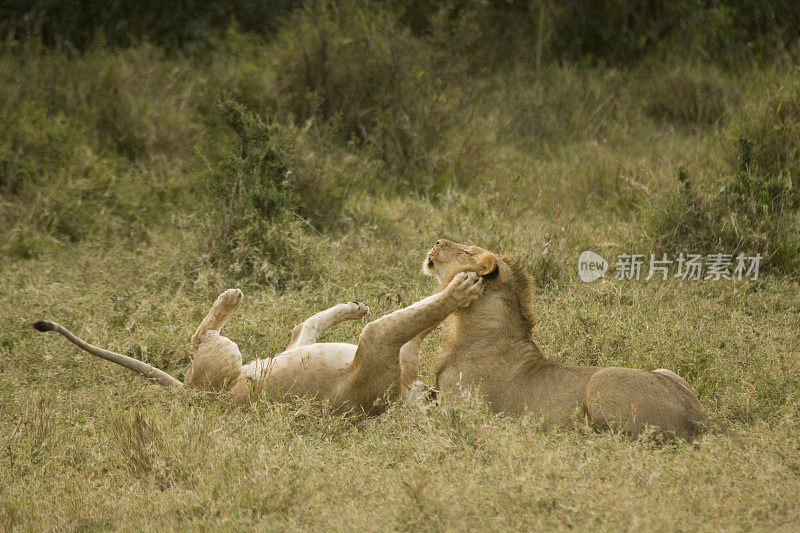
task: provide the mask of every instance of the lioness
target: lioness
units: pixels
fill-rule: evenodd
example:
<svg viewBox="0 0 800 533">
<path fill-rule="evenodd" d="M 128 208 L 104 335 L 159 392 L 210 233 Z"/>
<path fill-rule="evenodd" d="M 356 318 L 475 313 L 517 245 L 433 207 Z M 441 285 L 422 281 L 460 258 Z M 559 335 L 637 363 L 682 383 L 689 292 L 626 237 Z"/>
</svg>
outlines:
<svg viewBox="0 0 800 533">
<path fill-rule="evenodd" d="M 444 288 L 455 277 L 467 272 L 477 273 L 485 280 L 483 296 L 466 308 L 459 309 L 451 315 L 448 345 L 435 372 L 437 388 L 444 392 L 465 387 L 477 388 L 494 412 L 528 413 L 552 423 L 568 424 L 576 412 L 582 413 L 592 426 L 600 428 L 619 427 L 635 437 L 649 425 L 660 433 L 692 438 L 705 426 L 706 418 L 703 409 L 685 380 L 670 370 L 660 369 L 651 372 L 632 368 L 580 366 L 568 366 L 546 359 L 531 339 L 530 278 L 519 261 L 506 256 L 500 257 L 486 250 L 441 239 L 430 251 L 423 266 L 423 272 L 436 278 Z"/>
<path fill-rule="evenodd" d="M 234 342 L 220 334 L 220 330 L 242 303 L 243 295 L 239 289 L 229 289 L 220 295 L 191 338 L 197 352 L 183 383 L 172 376 L 141 361 L 90 345 L 56 323 L 38 320 L 33 327 L 39 331 L 56 331 L 84 350 L 135 371 L 168 386 L 189 386 L 211 391 L 226 391 L 238 402 L 248 402 L 252 395 L 268 387 L 288 401 L 304 395 L 312 395 L 328 402 L 337 413 L 362 412 L 375 414 L 385 410 L 388 401 L 398 395 L 405 397 L 409 395 L 418 372 L 420 343 L 428 332 L 455 310 L 469 305 L 483 293 L 483 281 L 475 272 L 454 275 L 440 292 L 367 324 L 360 335 L 358 345 L 339 343 L 317 343 L 318 336 L 326 329 L 345 320 L 359 319 L 368 313 L 367 305 L 355 302 L 339 304 L 309 318 L 294 328 L 291 340 L 285 351 L 271 358 L 256 360 L 243 366 L 240 351 Z"/>
</svg>

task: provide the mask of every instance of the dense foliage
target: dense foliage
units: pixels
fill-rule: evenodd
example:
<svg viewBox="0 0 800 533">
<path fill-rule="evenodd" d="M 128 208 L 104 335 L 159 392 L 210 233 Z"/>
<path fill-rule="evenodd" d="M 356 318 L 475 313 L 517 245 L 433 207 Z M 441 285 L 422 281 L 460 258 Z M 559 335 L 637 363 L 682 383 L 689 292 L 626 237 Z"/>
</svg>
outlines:
<svg viewBox="0 0 800 533">
<path fill-rule="evenodd" d="M 445 21 L 453 30 L 468 20 L 472 34 L 461 44 L 469 44 L 463 51 L 497 59 L 560 59 L 587 59 L 614 65 L 639 60 L 649 53 L 671 47 L 683 49 L 687 53 L 703 53 L 724 61 L 738 61 L 746 58 L 771 56 L 774 52 L 796 51 L 800 32 L 800 5 L 790 0 L 759 0 L 751 2 L 732 0 L 693 0 L 686 2 L 667 2 L 652 0 L 614 0 L 602 2 L 575 0 L 556 2 L 549 0 L 453 0 L 445 3 L 429 0 L 406 2 L 387 0 L 373 3 L 397 13 L 402 24 L 418 35 L 429 34 Z M 283 0 L 216 0 L 205 2 L 192 0 L 158 3 L 141 1 L 9 0 L 0 9 L 0 27 L 24 37 L 37 37 L 49 45 L 67 44 L 85 51 L 97 38 L 108 44 L 125 46 L 145 40 L 180 49 L 207 44 L 232 26 L 244 31 L 269 36 L 288 13 L 302 3 Z M 359 2 L 365 9 L 370 2 Z"/>
</svg>

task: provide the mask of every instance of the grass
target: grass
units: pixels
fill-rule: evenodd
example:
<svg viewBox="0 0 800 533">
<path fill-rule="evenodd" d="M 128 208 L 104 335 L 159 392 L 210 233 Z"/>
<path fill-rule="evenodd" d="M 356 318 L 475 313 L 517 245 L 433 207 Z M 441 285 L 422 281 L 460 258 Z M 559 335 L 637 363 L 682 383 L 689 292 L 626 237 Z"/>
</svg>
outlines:
<svg viewBox="0 0 800 533">
<path fill-rule="evenodd" d="M 275 88 L 283 67 L 269 62 L 271 44 L 231 34 L 206 57 L 172 57 L 148 45 L 116 51 L 96 49 L 79 56 L 6 42 L 0 56 L 1 115 L 9 127 L 0 132 L 0 317 L 0 528 L 13 529 L 356 529 L 379 530 L 530 529 L 792 529 L 800 518 L 800 339 L 800 294 L 793 248 L 757 281 L 579 282 L 575 264 L 580 250 L 593 249 L 611 261 L 618 253 L 691 245 L 708 254 L 719 244 L 747 247 L 789 238 L 797 217 L 793 139 L 775 132 L 797 130 L 796 81 L 777 68 L 749 66 L 748 76 L 734 76 L 713 66 L 656 64 L 622 70 L 551 64 L 536 75 L 512 68 L 487 77 L 461 74 L 443 87 L 437 107 L 449 120 L 430 128 L 422 120 L 405 124 L 405 134 L 423 127 L 417 148 L 430 159 L 396 169 L 398 153 L 377 149 L 395 133 L 370 114 L 366 139 L 343 138 L 341 117 L 310 114 L 297 121 Z M 280 352 L 296 322 L 342 300 L 366 300 L 374 318 L 417 300 L 435 289 L 419 272 L 424 254 L 439 235 L 523 256 L 536 280 L 534 337 L 548 356 L 566 363 L 670 368 L 687 378 L 708 410 L 731 431 L 672 446 L 576 429 L 542 428 L 530 419 L 490 414 L 479 398 L 445 402 L 426 411 L 397 404 L 377 419 L 341 419 L 310 398 L 290 407 L 261 400 L 243 408 L 194 391 L 168 391 L 29 327 L 35 319 L 55 319 L 95 344 L 143 359 L 182 378 L 193 354 L 187 340 L 217 294 L 232 285 L 244 287 L 246 299 L 226 333 L 239 344 L 246 360 Z M 780 226 L 751 224 L 742 243 L 724 225 L 695 227 L 684 219 L 678 175 L 681 167 L 690 178 L 697 220 L 755 220 L 780 190 Z M 428 383 L 441 336 L 437 330 L 424 344 L 421 378 Z M 411 100 L 383 94 L 389 117 L 416 99 L 435 98 L 424 86 Z M 324 339 L 354 342 L 365 321 L 337 326 Z M 751 142 L 753 164 L 744 169 L 737 159 L 740 137 Z M 248 142 L 231 119 L 231 108 L 250 126 Z M 369 20 L 358 31 L 364 40 L 378 30 Z M 429 46 L 400 31 L 403 45 Z M 360 54 L 379 42 L 358 42 Z"/>
</svg>

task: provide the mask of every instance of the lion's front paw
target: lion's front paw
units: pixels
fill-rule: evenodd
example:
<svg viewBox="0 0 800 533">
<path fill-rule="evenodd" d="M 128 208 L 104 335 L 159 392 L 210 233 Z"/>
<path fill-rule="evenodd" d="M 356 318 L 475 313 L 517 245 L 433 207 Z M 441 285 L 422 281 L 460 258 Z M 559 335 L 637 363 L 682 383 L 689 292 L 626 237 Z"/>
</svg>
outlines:
<svg viewBox="0 0 800 533">
<path fill-rule="evenodd" d="M 362 318 L 367 315 L 369 311 L 369 307 L 365 304 L 361 302 L 349 302 L 343 305 L 347 306 L 347 309 L 349 318 L 354 320 Z"/>
<path fill-rule="evenodd" d="M 455 299 L 457 307 L 466 307 L 472 302 L 476 300 L 483 294 L 484 284 L 484 279 L 475 272 L 462 272 L 457 274 L 451 281 L 446 289 L 451 297 Z"/>
<path fill-rule="evenodd" d="M 225 315 L 235 312 L 240 306 L 243 300 L 243 292 L 239 289 L 229 289 L 220 294 L 213 306 L 213 310 Z"/>
</svg>

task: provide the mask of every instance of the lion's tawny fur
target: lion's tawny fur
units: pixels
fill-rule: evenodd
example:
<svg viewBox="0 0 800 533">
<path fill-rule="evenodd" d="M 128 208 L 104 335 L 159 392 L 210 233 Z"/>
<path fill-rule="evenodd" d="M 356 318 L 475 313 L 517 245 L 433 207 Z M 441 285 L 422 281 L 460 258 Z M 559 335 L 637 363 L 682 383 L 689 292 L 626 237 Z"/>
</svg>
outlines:
<svg viewBox="0 0 800 533">
<path fill-rule="evenodd" d="M 435 371 L 437 388 L 444 393 L 467 389 L 477 390 L 495 412 L 528 413 L 549 423 L 568 424 L 582 417 L 597 428 L 620 428 L 635 436 L 650 427 L 661 433 L 690 438 L 703 429 L 707 418 L 700 404 L 683 379 L 668 371 L 653 372 L 629 368 L 581 366 L 568 366 L 546 359 L 530 337 L 534 321 L 531 304 L 531 279 L 521 261 L 509 256 L 500 257 L 483 249 L 440 239 L 430 252 L 423 269 L 444 284 L 456 273 L 474 271 L 485 275 L 491 268 L 492 276 L 486 275 L 483 296 L 467 308 L 457 310 L 447 320 L 446 342 Z"/>
</svg>

